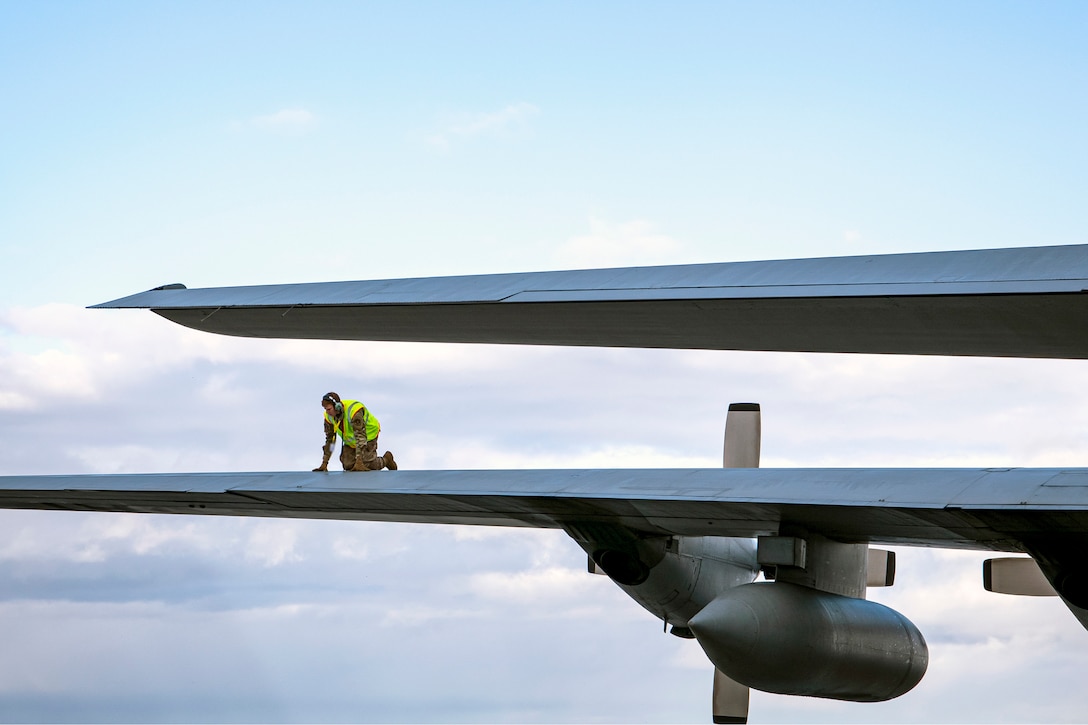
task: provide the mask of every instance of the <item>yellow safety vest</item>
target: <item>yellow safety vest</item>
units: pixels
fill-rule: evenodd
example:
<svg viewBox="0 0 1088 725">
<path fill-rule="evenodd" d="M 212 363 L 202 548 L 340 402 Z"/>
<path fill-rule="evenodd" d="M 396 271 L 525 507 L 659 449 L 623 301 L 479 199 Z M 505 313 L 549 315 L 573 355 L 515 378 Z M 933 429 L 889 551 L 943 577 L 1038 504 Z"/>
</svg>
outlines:
<svg viewBox="0 0 1088 725">
<path fill-rule="evenodd" d="M 356 447 L 355 433 L 351 421 L 355 414 L 362 410 L 365 424 L 365 434 L 368 441 L 376 438 L 380 431 L 380 424 L 376 417 L 370 414 L 367 408 L 360 401 L 344 399 L 342 403 L 344 412 L 340 422 L 329 416 L 327 411 L 324 415 L 325 419 L 342 439 L 345 446 Z"/>
</svg>

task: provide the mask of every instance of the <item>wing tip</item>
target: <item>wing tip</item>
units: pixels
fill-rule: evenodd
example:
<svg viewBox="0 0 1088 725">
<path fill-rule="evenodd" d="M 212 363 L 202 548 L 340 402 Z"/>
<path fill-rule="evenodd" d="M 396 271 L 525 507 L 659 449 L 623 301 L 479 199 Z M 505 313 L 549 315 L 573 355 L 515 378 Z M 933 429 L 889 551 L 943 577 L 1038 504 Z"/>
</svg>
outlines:
<svg viewBox="0 0 1088 725">
<path fill-rule="evenodd" d="M 133 308 L 148 308 L 152 306 L 143 301 L 143 296 L 151 293 L 165 291 L 184 290 L 188 289 L 186 285 L 182 283 L 176 282 L 161 285 L 150 289 L 146 291 L 109 301 L 89 306 L 87 309 L 110 309 Z"/>
</svg>

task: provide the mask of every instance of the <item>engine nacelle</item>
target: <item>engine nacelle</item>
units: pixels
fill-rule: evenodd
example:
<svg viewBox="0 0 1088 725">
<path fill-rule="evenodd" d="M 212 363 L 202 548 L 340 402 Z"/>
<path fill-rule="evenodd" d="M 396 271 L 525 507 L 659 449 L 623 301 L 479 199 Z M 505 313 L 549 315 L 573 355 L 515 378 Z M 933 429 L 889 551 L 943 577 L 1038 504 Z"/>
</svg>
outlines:
<svg viewBox="0 0 1088 725">
<path fill-rule="evenodd" d="M 728 677 L 756 689 L 774 693 L 866 702 L 890 700 L 909 691 L 923 678 L 928 664 L 928 648 L 920 631 L 905 616 L 879 603 L 832 594 L 793 584 L 776 582 L 747 584 L 725 591 L 690 620 L 689 627 L 714 665 Z"/>
</svg>

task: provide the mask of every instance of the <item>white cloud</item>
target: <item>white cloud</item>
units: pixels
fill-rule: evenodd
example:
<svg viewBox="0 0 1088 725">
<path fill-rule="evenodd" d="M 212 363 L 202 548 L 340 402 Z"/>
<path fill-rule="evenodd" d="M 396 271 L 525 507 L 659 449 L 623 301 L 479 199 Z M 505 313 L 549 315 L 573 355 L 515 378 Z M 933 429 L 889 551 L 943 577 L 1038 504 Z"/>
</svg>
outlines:
<svg viewBox="0 0 1088 725">
<path fill-rule="evenodd" d="M 559 246 L 556 252 L 557 263 L 564 267 L 591 268 L 633 265 L 675 264 L 682 249 L 681 243 L 656 231 L 651 223 L 645 220 L 635 220 L 619 223 L 613 223 L 597 218 L 590 218 L 590 233 L 573 237 Z"/>
<path fill-rule="evenodd" d="M 231 128 L 236 131 L 244 130 L 248 128 L 284 133 L 298 133 L 313 129 L 318 124 L 318 116 L 305 108 L 285 108 L 272 113 L 254 116 L 243 121 L 235 121 L 231 123 Z"/>
<path fill-rule="evenodd" d="M 593 587 L 592 575 L 585 571 L 555 566 L 547 568 L 516 572 L 483 572 L 472 575 L 469 588 L 477 595 L 485 599 L 522 606 L 546 607 L 580 605 L 585 601 L 585 596 Z"/>
<path fill-rule="evenodd" d="M 579 450 L 580 446 L 572 446 L 570 450 L 530 451 L 511 451 L 479 443 L 467 442 L 443 453 L 443 466 L 454 469 L 525 469 L 604 468 L 686 468 L 714 466 L 714 456 L 686 456 L 656 447 L 643 445 L 607 445 Z M 422 446 L 433 449 L 436 444 Z"/>
<path fill-rule="evenodd" d="M 670 660 L 670 664 L 675 667 L 703 673 L 711 672 L 713 667 L 704 651 L 693 641 L 688 641 L 687 645 L 677 650 L 676 654 Z"/>
<path fill-rule="evenodd" d="M 417 627 L 429 623 L 482 617 L 484 613 L 467 609 L 453 609 L 423 605 L 415 606 L 399 606 L 388 612 L 381 622 L 381 626 L 394 627 Z"/>
<path fill-rule="evenodd" d="M 449 148 L 455 141 L 482 136 L 508 135 L 525 129 L 530 119 L 541 113 L 538 107 L 529 103 L 521 102 L 506 106 L 498 111 L 491 112 L 458 114 L 446 120 L 440 129 L 427 136 L 426 141 L 432 146 L 443 150 Z"/>
<path fill-rule="evenodd" d="M 375 377 L 396 370 L 400 374 L 426 374 L 502 369 L 526 353 L 521 349 L 462 345 L 283 340 L 256 340 L 205 334 L 169 323 L 146 311 L 89 310 L 73 305 L 51 304 L 37 307 L 0 309 L 0 324 L 9 330 L 9 337 L 0 337 L 0 411 L 41 410 L 61 400 L 98 400 L 122 394 L 120 390 L 171 371 L 182 371 L 200 364 L 211 364 L 221 368 L 195 388 L 198 397 L 239 404 L 240 364 L 247 362 L 276 362 L 298 368 L 320 370 L 331 380 L 362 374 Z"/>
<path fill-rule="evenodd" d="M 370 550 L 366 543 L 358 540 L 356 537 L 339 537 L 333 543 L 333 555 L 339 558 L 360 561 L 365 561 L 371 558 Z"/>
<path fill-rule="evenodd" d="M 273 567 L 289 562 L 302 561 L 302 556 L 296 549 L 298 534 L 295 525 L 285 526 L 274 523 L 262 522 L 250 531 L 246 551 L 246 558 L 259 563 L 266 567 Z"/>
<path fill-rule="evenodd" d="M 204 555 L 232 548 L 236 542 L 205 520 L 189 518 L 134 516 L 119 514 L 91 515 L 65 514 L 55 519 L 40 518 L 34 524 L 20 525 L 13 512 L 2 512 L 12 530 L 9 537 L 0 548 L 0 560 L 37 560 L 48 559 L 83 562 L 105 562 L 114 557 L 134 554 L 139 556 L 161 553 L 167 549 L 198 555 Z"/>
<path fill-rule="evenodd" d="M 131 444 L 90 446 L 76 442 L 68 448 L 68 452 L 81 463 L 89 472 L 107 474 L 145 472 L 169 468 L 176 464 L 178 456 L 163 446 L 156 447 L 145 445 L 135 445 Z"/>
<path fill-rule="evenodd" d="M 125 551 L 141 555 L 161 551 L 164 547 L 179 545 L 188 551 L 209 552 L 221 547 L 229 543 L 217 538 L 193 519 L 180 518 L 163 521 L 157 521 L 149 517 L 119 515 L 101 518 L 91 518 L 83 528 L 82 535 L 87 542 L 100 542 L 123 547 Z"/>
</svg>

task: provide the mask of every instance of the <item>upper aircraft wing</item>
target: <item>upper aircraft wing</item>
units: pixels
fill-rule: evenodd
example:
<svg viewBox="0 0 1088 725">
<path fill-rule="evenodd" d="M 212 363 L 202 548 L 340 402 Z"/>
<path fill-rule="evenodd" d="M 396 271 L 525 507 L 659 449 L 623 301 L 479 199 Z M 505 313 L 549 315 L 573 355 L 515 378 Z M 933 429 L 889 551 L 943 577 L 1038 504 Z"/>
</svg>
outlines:
<svg viewBox="0 0 1088 725">
<path fill-rule="evenodd" d="M 1069 539 L 1079 552 L 1088 526 L 1088 469 L 623 469 L 581 470 L 399 471 L 395 473 L 210 473 L 0 477 L 0 508 L 222 515 L 546 527 L 602 522 L 617 524 L 648 535 L 753 536 L 777 533 L 784 525 L 806 529 L 837 540 L 1017 551 L 1036 541 Z"/>
<path fill-rule="evenodd" d="M 193 289 L 170 285 L 95 306 L 101 308 L 147 308 L 179 324 L 208 332 L 251 337 L 533 344 L 589 346 L 1070 358 L 1088 359 L 1088 245 L 1048 247 L 452 277 Z"/>
</svg>

